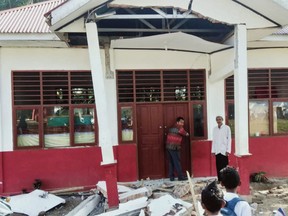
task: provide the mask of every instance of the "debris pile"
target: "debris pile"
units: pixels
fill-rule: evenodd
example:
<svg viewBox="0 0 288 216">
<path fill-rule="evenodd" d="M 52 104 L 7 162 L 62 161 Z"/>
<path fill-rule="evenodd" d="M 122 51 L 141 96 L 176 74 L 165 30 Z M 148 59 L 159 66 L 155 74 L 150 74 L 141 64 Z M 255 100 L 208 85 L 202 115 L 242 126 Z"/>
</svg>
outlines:
<svg viewBox="0 0 288 216">
<path fill-rule="evenodd" d="M 181 216 L 191 215 L 194 216 L 203 215 L 204 212 L 201 206 L 201 192 L 207 183 L 213 181 L 215 178 L 193 178 L 192 181 L 170 181 L 169 179 L 149 180 L 144 180 L 133 182 L 118 182 L 117 186 L 119 198 L 119 205 L 117 209 L 109 208 L 109 197 L 107 197 L 106 181 L 99 181 L 94 189 L 85 192 L 79 188 L 68 188 L 49 192 L 37 189 L 30 193 L 12 196 L 10 202 L 3 201 L 4 212 L 0 207 L 1 215 L 7 215 L 12 212 L 35 216 L 41 215 L 54 216 L 62 215 L 71 216 L 93 216 L 97 215 L 104 216 L 159 216 L 168 216 L 172 215 Z M 277 215 L 280 208 L 283 212 L 288 211 L 288 181 L 282 182 L 273 182 L 271 183 L 251 183 L 251 196 L 247 197 L 251 206 L 253 215 Z"/>
<path fill-rule="evenodd" d="M 158 180 L 149 180 L 123 183 L 119 182 L 117 186 L 119 195 L 119 208 L 115 210 L 110 210 L 107 206 L 103 209 L 103 213 L 97 215 L 104 216 L 108 215 L 111 216 L 126 215 L 157 216 L 161 215 L 166 216 L 172 215 L 179 216 L 197 215 L 190 186 L 188 181 L 174 181 L 172 182 L 167 179 L 162 179 Z M 199 209 L 200 203 L 200 194 L 208 179 L 204 180 L 201 180 L 196 183 L 194 187 L 195 194 L 195 200 L 197 200 L 197 206 Z M 97 182 L 96 189 L 97 191 L 107 198 L 107 190 L 105 181 Z M 202 207 L 201 209 L 203 215 Z"/>
<path fill-rule="evenodd" d="M 263 184 L 261 185 L 268 187 L 264 189 L 252 190 L 252 203 L 251 205 L 252 211 L 260 213 L 265 215 L 266 206 L 270 206 L 274 208 L 273 212 L 277 210 L 279 208 L 285 208 L 285 212 L 286 211 L 288 210 L 288 185 L 287 183 L 283 183 L 280 185 L 274 185 L 274 187 L 272 183 L 270 188 L 269 186 L 271 185 L 267 184 Z"/>
</svg>

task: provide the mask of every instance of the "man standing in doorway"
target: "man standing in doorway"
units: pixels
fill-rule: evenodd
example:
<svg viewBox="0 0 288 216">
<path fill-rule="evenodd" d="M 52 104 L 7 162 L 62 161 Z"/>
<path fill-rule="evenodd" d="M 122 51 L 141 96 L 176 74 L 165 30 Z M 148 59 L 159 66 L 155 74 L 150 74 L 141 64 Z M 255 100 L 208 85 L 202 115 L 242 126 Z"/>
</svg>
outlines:
<svg viewBox="0 0 288 216">
<path fill-rule="evenodd" d="M 227 166 L 229 162 L 228 157 L 231 152 L 231 130 L 229 126 L 224 124 L 223 123 L 223 117 L 221 116 L 217 116 L 216 119 L 217 125 L 213 130 L 212 151 L 211 149 L 212 154 L 216 156 L 216 166 L 217 172 L 218 182 L 221 181 L 220 172 L 221 169 Z"/>
<path fill-rule="evenodd" d="M 184 130 L 184 119 L 183 117 L 179 117 L 176 119 L 176 123 L 173 127 L 169 128 L 168 135 L 167 134 L 166 148 L 168 152 L 169 164 L 169 177 L 171 181 L 175 180 L 174 172 L 174 168 L 176 171 L 178 176 L 178 180 L 187 180 L 187 177 L 183 176 L 181 165 L 180 156 L 180 152 L 182 140 L 183 135 L 184 136 L 189 136 L 189 133 Z"/>
</svg>

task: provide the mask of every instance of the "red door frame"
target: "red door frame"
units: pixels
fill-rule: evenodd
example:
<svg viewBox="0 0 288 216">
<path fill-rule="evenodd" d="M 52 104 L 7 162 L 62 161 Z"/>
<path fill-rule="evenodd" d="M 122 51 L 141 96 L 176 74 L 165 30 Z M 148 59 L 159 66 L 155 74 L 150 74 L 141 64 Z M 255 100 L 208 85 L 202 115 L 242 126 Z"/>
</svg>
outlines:
<svg viewBox="0 0 288 216">
<path fill-rule="evenodd" d="M 161 107 L 160 109 L 162 113 L 155 113 L 158 117 L 161 116 L 162 122 L 159 122 L 160 125 L 157 125 L 157 129 L 160 130 L 158 134 L 160 135 L 159 140 L 161 140 L 160 145 L 161 145 L 160 149 L 163 149 L 163 153 L 164 157 L 163 163 L 164 171 L 163 176 L 159 176 L 160 178 L 167 177 L 168 173 L 168 163 L 167 156 L 165 148 L 165 142 L 167 130 L 170 127 L 174 124 L 177 117 L 182 116 L 185 120 L 185 126 L 186 130 L 190 133 L 191 126 L 189 122 L 190 118 L 189 104 L 191 104 L 187 102 L 182 103 L 162 103 L 144 104 L 140 104 L 136 105 L 137 118 L 138 126 L 142 123 L 138 116 L 140 111 L 139 112 L 140 107 L 156 106 Z M 190 138 L 183 138 L 183 148 L 181 152 L 181 157 L 186 159 L 182 159 L 182 163 L 183 173 L 187 170 L 191 173 L 191 142 Z M 143 158 L 143 153 L 141 150 L 141 133 L 143 128 L 137 127 L 137 137 L 138 157 L 138 161 L 139 167 L 138 165 L 139 178 L 143 178 L 141 171 L 142 162 Z M 171 118 L 166 118 L 168 116 Z M 167 110 L 170 108 L 170 111 Z"/>
</svg>

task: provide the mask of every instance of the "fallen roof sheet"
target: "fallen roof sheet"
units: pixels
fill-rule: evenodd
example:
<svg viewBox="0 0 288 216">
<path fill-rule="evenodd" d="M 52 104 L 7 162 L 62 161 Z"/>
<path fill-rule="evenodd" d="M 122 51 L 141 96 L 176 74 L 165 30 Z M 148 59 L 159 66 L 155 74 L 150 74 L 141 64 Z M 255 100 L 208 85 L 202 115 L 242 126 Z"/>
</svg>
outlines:
<svg viewBox="0 0 288 216">
<path fill-rule="evenodd" d="M 131 200 L 125 203 L 120 203 L 119 205 L 119 209 L 113 211 L 109 211 L 101 214 L 98 216 L 118 216 L 129 215 L 127 214 L 135 211 L 140 212 L 141 209 L 146 207 L 148 203 L 148 198 L 146 197 L 142 197 L 140 198 L 136 198 L 138 199 Z"/>
<path fill-rule="evenodd" d="M 180 199 L 176 199 L 172 197 L 173 196 L 167 194 L 157 199 L 151 200 L 151 202 L 148 206 L 149 211 L 151 216 L 168 215 L 172 215 L 179 216 L 184 214 L 185 213 L 188 215 L 191 215 L 192 209 L 193 211 L 193 205 Z M 190 213 L 191 214 L 188 214 L 186 213 Z M 162 206 L 161 207 L 161 208 L 158 207 Z"/>
<path fill-rule="evenodd" d="M 22 213 L 26 214 L 30 216 L 38 216 L 40 212 L 45 212 L 62 203 L 65 203 L 65 199 L 63 199 L 59 197 L 42 190 L 35 190 L 30 193 L 12 196 L 10 202 L 11 207 L 13 212 Z"/>
</svg>

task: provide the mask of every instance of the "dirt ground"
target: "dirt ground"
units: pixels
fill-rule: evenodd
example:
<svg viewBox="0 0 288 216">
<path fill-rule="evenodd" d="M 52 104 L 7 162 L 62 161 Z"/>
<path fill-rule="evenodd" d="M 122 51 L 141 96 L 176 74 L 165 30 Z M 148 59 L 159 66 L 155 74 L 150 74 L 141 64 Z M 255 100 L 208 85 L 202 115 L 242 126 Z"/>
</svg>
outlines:
<svg viewBox="0 0 288 216">
<path fill-rule="evenodd" d="M 283 208 L 288 216 L 288 178 L 279 179 L 281 178 L 274 179 L 269 179 L 269 183 L 250 183 L 251 192 L 251 196 L 249 198 L 249 202 L 251 206 L 255 209 L 254 214 L 256 216 L 273 216 L 273 210 L 277 210 L 279 208 Z M 51 216 L 63 216 L 67 214 L 86 198 L 88 197 L 76 193 L 68 195 L 60 196 L 65 199 L 66 203 L 62 205 L 58 206 L 42 215 Z M 200 197 L 201 188 L 203 188 L 206 183 L 207 182 L 203 181 L 195 184 L 195 192 L 198 200 Z M 18 214 L 14 213 L 13 216 L 19 216 L 23 214 Z M 184 200 L 189 202 L 189 200 Z"/>
<path fill-rule="evenodd" d="M 257 210 L 255 215 L 268 216 L 274 215 L 273 214 L 273 210 L 277 210 L 279 208 L 283 208 L 286 214 L 288 215 L 288 179 L 286 178 L 278 178 L 276 179 L 269 179 L 269 183 L 250 183 L 252 202 L 257 203 Z M 268 194 L 266 194 L 267 192 L 268 190 Z"/>
</svg>

